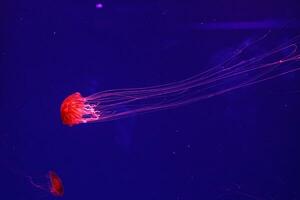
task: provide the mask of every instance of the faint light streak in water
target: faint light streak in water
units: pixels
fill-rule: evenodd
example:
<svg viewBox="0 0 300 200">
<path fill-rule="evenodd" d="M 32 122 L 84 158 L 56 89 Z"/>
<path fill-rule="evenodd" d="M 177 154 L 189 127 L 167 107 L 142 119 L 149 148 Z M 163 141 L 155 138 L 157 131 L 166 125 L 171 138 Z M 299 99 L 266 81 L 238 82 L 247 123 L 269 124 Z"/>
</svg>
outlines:
<svg viewBox="0 0 300 200">
<path fill-rule="evenodd" d="M 296 28 L 298 25 L 298 23 L 281 20 L 265 20 L 263 21 L 247 21 L 227 22 L 210 22 L 204 23 L 206 22 L 196 23 L 195 23 L 191 26 L 194 28 L 204 30 L 242 30 L 263 29 L 273 29 L 292 28 Z"/>
<path fill-rule="evenodd" d="M 103 4 L 101 3 L 97 3 L 96 5 L 96 9 L 100 9 L 103 8 Z"/>
</svg>

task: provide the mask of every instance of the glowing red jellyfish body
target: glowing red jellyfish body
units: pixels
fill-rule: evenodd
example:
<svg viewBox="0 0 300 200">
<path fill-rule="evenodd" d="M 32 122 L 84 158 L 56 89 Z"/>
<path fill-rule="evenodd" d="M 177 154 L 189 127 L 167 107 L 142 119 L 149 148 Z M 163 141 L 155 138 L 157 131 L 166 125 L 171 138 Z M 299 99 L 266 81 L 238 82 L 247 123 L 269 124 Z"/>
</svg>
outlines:
<svg viewBox="0 0 300 200">
<path fill-rule="evenodd" d="M 137 114 L 172 108 L 220 95 L 230 91 L 252 85 L 300 70 L 300 54 L 299 50 L 300 42 L 300 37 L 296 37 L 288 42 L 266 51 L 264 53 L 257 51 L 257 44 L 264 41 L 265 36 L 242 48 L 238 49 L 230 58 L 223 63 L 191 77 L 177 82 L 149 87 L 122 89 L 109 90 L 97 93 L 83 98 L 79 92 L 77 92 L 67 97 L 63 102 L 61 106 L 61 112 L 62 122 L 67 125 L 71 126 L 82 123 L 93 122 L 100 122 L 122 118 Z M 256 48 L 249 48 L 252 46 Z"/>
<path fill-rule="evenodd" d="M 61 116 L 63 124 L 71 126 L 82 123 L 85 123 L 92 120 L 93 119 L 98 119 L 98 117 L 99 117 L 97 113 L 94 109 L 92 105 L 88 105 L 85 103 L 86 99 L 82 97 L 80 93 L 78 92 L 77 92 L 67 97 L 63 102 L 61 106 Z"/>
<path fill-rule="evenodd" d="M 48 175 L 50 180 L 51 185 L 50 188 L 50 192 L 55 196 L 63 196 L 64 192 L 64 188 L 61 180 L 57 174 L 53 171 L 49 171 Z"/>
</svg>

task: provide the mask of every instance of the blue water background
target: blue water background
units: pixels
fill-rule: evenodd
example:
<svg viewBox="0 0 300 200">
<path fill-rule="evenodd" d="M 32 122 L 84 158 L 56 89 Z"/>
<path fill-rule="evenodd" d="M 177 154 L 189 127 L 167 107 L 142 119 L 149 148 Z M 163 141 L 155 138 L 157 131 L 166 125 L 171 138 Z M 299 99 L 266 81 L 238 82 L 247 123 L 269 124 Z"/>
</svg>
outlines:
<svg viewBox="0 0 300 200">
<path fill-rule="evenodd" d="M 300 74 L 296 73 L 274 80 L 175 109 L 152 113 L 109 122 L 79 125 L 71 128 L 63 125 L 60 118 L 60 105 L 64 98 L 77 91 L 86 96 L 109 89 L 149 86 L 187 78 L 222 62 L 235 50 L 271 29 L 274 33 L 281 32 L 276 40 L 270 42 L 275 44 L 286 41 L 289 37 L 299 34 L 299 6 L 297 1 L 237 1 L 233 0 L 223 1 L 140 1 L 44 0 L 12 1 L 1 1 L 0 89 L 1 94 L 0 103 L 1 116 L 0 137 L 0 200 L 55 199 L 49 192 L 40 190 L 32 186 L 25 176 L 30 176 L 40 184 L 47 185 L 47 172 L 53 169 L 63 180 L 65 195 L 60 199 L 81 200 L 219 200 L 293 200 L 300 199 L 299 137 L 300 89 Z M 96 3 L 103 3 L 103 8 L 96 8 Z"/>
</svg>

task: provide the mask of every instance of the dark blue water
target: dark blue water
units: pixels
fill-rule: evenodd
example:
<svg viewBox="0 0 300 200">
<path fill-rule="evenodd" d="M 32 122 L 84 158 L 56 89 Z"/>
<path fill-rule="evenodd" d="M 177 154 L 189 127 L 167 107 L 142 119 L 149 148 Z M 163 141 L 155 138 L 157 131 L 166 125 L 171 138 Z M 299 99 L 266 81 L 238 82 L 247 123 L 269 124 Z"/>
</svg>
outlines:
<svg viewBox="0 0 300 200">
<path fill-rule="evenodd" d="M 0 199 L 26 200 L 41 199 L 54 199 L 50 192 L 36 189 L 25 176 L 30 176 L 41 185 L 47 185 L 47 173 L 51 170 L 55 171 L 63 181 L 65 193 L 62 199 L 141 200 L 282 200 L 300 200 L 299 148 L 300 72 L 175 109 L 152 113 L 109 122 L 88 124 L 71 127 L 62 125 L 60 117 L 60 105 L 64 98 L 74 92 L 79 91 L 85 96 L 108 89 L 149 86 L 187 78 L 224 61 L 233 51 L 270 30 L 279 37 L 268 42 L 278 44 L 300 33 L 298 1 L 199 1 L 178 3 L 174 1 L 103 1 L 79 0 L 69 1 L 49 0 L 39 1 L 30 0 L 26 1 L 1 1 L 0 90 L 1 94 L 0 159 Z M 96 8 L 96 3 L 102 3 L 103 8 Z"/>
</svg>

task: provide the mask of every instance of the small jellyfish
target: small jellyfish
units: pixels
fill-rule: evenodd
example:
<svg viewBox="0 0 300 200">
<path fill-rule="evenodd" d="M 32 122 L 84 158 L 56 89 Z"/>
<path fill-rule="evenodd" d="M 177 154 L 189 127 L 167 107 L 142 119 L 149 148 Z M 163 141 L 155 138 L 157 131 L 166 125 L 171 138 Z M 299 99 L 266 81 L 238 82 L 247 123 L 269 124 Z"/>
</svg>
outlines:
<svg viewBox="0 0 300 200">
<path fill-rule="evenodd" d="M 47 182 L 48 183 L 38 183 L 34 182 L 32 177 L 31 176 L 27 176 L 30 182 L 34 187 L 44 191 L 50 192 L 53 196 L 60 197 L 64 195 L 64 188 L 61 180 L 59 176 L 53 171 L 49 171 L 47 175 L 46 174 Z"/>
</svg>

